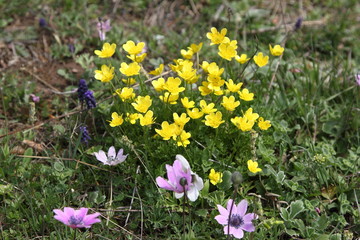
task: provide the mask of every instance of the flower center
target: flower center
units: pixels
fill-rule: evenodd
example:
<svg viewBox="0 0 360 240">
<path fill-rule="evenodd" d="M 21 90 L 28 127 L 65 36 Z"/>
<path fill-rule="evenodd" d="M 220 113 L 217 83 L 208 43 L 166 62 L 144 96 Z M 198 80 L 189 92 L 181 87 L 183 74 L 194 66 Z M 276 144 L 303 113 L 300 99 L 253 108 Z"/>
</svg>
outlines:
<svg viewBox="0 0 360 240">
<path fill-rule="evenodd" d="M 109 162 L 111 162 L 115 160 L 116 159 L 112 157 L 108 157 L 107 160 Z"/>
<path fill-rule="evenodd" d="M 69 222 L 70 225 L 77 225 L 81 224 L 83 219 L 82 218 L 74 217 L 76 216 L 71 216 L 68 222 Z"/>
<path fill-rule="evenodd" d="M 235 214 L 231 216 L 229 223 L 230 226 L 236 228 L 236 229 L 240 227 L 244 224 L 243 218 L 239 215 L 237 214 Z"/>
</svg>

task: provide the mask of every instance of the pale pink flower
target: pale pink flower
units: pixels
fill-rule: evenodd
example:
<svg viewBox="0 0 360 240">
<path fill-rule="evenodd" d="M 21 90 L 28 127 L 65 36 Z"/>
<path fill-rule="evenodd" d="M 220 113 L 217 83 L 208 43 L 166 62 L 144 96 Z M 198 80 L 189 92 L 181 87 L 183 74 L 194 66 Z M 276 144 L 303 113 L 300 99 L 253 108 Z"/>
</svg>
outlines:
<svg viewBox="0 0 360 240">
<path fill-rule="evenodd" d="M 100 19 L 99 18 L 99 22 L 97 24 L 97 28 L 99 35 L 100 40 L 103 41 L 105 40 L 106 36 L 106 32 L 110 31 L 111 29 L 110 23 L 110 19 L 109 19 L 105 21 L 104 21 Z"/>
<path fill-rule="evenodd" d="M 181 155 L 176 155 L 176 160 L 174 161 L 173 166 L 169 165 L 166 165 L 167 173 L 168 180 L 161 177 L 157 177 L 156 181 L 159 187 L 175 192 L 175 196 L 177 199 L 182 198 L 185 192 L 190 201 L 194 201 L 198 198 L 200 190 L 204 187 L 202 178 L 199 177 L 196 173 L 192 172 L 189 164 L 187 160 Z"/>
<path fill-rule="evenodd" d="M 97 218 L 100 214 L 101 213 L 95 213 L 88 215 L 87 216 L 88 208 L 81 208 L 78 210 L 69 207 L 65 207 L 63 211 L 59 209 L 54 209 L 53 211 L 56 215 L 53 217 L 57 220 L 72 228 L 90 228 L 92 224 L 96 223 L 101 222 L 101 220 Z"/>
<path fill-rule="evenodd" d="M 255 228 L 252 222 L 252 220 L 259 218 L 255 213 L 250 213 L 246 214 L 248 203 L 246 200 L 242 200 L 238 205 L 234 204 L 232 207 L 231 216 L 229 220 L 231 205 L 233 204 L 233 200 L 229 199 L 226 209 L 220 205 L 217 205 L 220 214 L 215 217 L 219 224 L 224 225 L 224 234 L 228 235 L 229 234 L 233 235 L 236 238 L 241 239 L 244 235 L 244 231 L 250 232 L 254 232 Z"/>
<path fill-rule="evenodd" d="M 107 156 L 106 153 L 102 150 L 98 151 L 100 152 L 95 152 L 93 153 L 97 159 L 97 160 L 101 161 L 104 165 L 108 165 L 113 166 L 121 163 L 125 161 L 128 155 L 129 154 L 124 155 L 123 153 L 123 149 L 120 149 L 116 155 L 116 152 L 114 146 L 111 146 L 108 151 L 108 152 Z"/>
</svg>

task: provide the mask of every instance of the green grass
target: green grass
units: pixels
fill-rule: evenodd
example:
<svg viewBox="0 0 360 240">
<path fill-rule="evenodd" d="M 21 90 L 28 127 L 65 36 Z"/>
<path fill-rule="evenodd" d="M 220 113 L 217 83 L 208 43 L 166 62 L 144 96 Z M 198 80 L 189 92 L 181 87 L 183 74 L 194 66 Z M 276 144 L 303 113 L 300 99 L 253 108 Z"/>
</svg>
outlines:
<svg viewBox="0 0 360 240">
<path fill-rule="evenodd" d="M 357 64 L 360 60 L 358 10 L 360 6 L 356 1 L 304 1 L 302 6 L 285 2 L 257 1 L 226 2 L 220 13 L 222 1 L 194 1 L 198 8 L 198 16 L 191 4 L 174 2 L 174 10 L 162 11 L 161 4 L 167 5 L 165 0 L 156 5 L 140 0 L 122 4 L 116 8 L 109 2 L 81 0 L 76 4 L 72 1 L 13 1 L 6 3 L 0 0 L 1 19 L 0 56 L 0 195 L 1 199 L 0 224 L 2 239 L 72 239 L 75 231 L 54 219 L 53 209 L 88 207 L 100 213 L 102 222 L 85 231 L 77 231 L 77 239 L 199 239 L 225 239 L 223 228 L 213 218 L 219 214 L 216 204 L 225 206 L 228 199 L 233 198 L 233 189 L 230 179 L 231 172 L 238 171 L 244 176 L 236 195 L 236 203 L 243 199 L 249 201 L 249 211 L 259 214 L 254 234 L 245 232 L 244 239 L 355 239 L 360 236 L 359 175 L 360 157 L 360 88 L 355 81 L 355 75 L 360 72 Z M 185 49 L 193 43 L 205 42 L 199 60 L 215 61 L 225 69 L 224 78 L 240 81 L 256 95 L 253 102 L 242 101 L 236 115 L 250 107 L 261 116 L 271 121 L 272 127 L 266 131 L 256 130 L 258 134 L 238 131 L 229 120 L 218 129 L 207 127 L 199 120 L 190 121 L 184 129 L 192 134 L 188 147 L 180 147 L 154 136 L 162 121 L 172 122 L 172 112 L 182 113 L 178 105 L 165 107 L 155 98 L 158 94 L 149 87 L 142 90 L 154 98 L 153 108 L 157 122 L 150 128 L 127 124 L 114 128 L 108 126 L 112 111 L 123 113 L 132 106 L 110 96 L 115 92 L 111 86 L 94 79 L 94 71 L 104 64 L 113 64 L 118 79 L 112 81 L 116 88 L 123 87 L 118 69 L 121 62 L 129 62 L 120 46 L 129 40 L 146 42 L 148 55 L 142 66 L 149 72 L 161 63 L 168 64 L 181 57 L 179 49 Z M 188 159 L 193 171 L 203 178 L 205 186 L 196 202 L 186 203 L 184 210 L 182 199 L 177 200 L 170 191 L 158 188 L 154 181 L 157 176 L 165 176 L 165 165 L 173 163 L 176 154 L 182 154 Z M 241 65 L 234 61 L 228 62 L 217 55 L 216 46 L 210 46 L 206 34 L 212 26 L 227 29 L 229 38 L 238 40 L 239 52 L 251 56 L 258 51 L 268 52 L 268 44 L 285 43 L 285 54 L 280 58 L 272 57 L 268 65 L 258 69 L 252 61 L 247 65 Z M 97 58 L 93 50 L 102 48 L 96 32 L 97 18 L 105 16 L 112 19 L 112 29 L 107 35 L 107 41 L 118 44 L 117 50 L 111 61 Z M 115 167 L 102 166 L 91 153 L 101 149 L 105 151 L 112 145 L 130 155 L 125 162 Z M 76 88 L 80 78 L 86 79 L 98 102 L 98 107 L 89 111 L 81 111 L 76 93 L 70 93 Z M 305 23 L 297 32 L 290 29 L 285 33 L 282 23 L 276 30 L 267 30 L 278 22 L 295 23 L 302 10 Z M 215 186 L 207 182 L 210 168 L 223 172 L 223 183 Z M 81 143 L 79 129 L 80 125 L 87 125 L 92 138 L 88 145 Z M 246 161 L 256 157 L 263 172 L 255 174 L 248 172 Z M 40 102 L 35 104 L 35 113 L 31 113 L 31 93 L 40 96 Z M 45 29 L 38 26 L 38 18 L 45 18 L 48 24 Z M 221 99 L 216 95 L 206 98 L 214 102 L 220 107 Z M 143 21 L 158 17 L 153 26 L 145 26 Z M 202 98 L 194 91 L 186 90 L 195 100 Z M 183 231 L 183 211 L 187 222 Z M 112 202 L 110 205 L 110 189 L 112 181 Z M 69 45 L 75 46 L 75 52 L 70 52 Z M 324 20 L 319 26 L 315 20 Z M 204 74 L 199 82 L 207 80 Z"/>
</svg>

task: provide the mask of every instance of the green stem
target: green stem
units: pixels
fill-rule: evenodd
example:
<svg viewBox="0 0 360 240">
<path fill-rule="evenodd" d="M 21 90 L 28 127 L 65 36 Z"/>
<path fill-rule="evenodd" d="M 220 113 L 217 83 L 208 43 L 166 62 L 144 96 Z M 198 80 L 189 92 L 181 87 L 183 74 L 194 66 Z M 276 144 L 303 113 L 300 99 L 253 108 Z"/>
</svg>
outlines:
<svg viewBox="0 0 360 240">
<path fill-rule="evenodd" d="M 76 240 L 76 237 L 77 229 L 74 229 L 74 235 L 73 240 Z"/>
<path fill-rule="evenodd" d="M 234 186 L 235 190 L 234 188 L 233 198 L 232 200 L 233 200 L 230 208 L 228 220 L 228 227 L 227 225 L 228 231 L 227 238 L 228 240 L 230 236 L 229 231 L 230 233 L 230 223 L 232 211 L 234 204 L 237 191 L 237 186 Z"/>
</svg>

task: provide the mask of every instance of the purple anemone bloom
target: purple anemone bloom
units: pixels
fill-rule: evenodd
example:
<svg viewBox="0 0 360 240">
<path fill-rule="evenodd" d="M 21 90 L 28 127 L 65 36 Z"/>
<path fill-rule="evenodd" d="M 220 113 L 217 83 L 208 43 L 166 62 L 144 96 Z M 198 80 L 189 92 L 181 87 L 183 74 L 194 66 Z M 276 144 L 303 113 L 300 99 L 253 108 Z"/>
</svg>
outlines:
<svg viewBox="0 0 360 240">
<path fill-rule="evenodd" d="M 173 164 L 173 166 L 167 164 L 166 167 L 168 180 L 161 177 L 157 177 L 156 181 L 159 187 L 175 192 L 175 196 L 177 199 L 182 198 L 185 192 L 190 201 L 194 201 L 198 198 L 200 190 L 204 187 L 202 178 L 200 178 L 196 173 L 192 172 L 189 164 L 187 160 L 181 155 L 176 155 L 176 159 Z"/>
<path fill-rule="evenodd" d="M 236 238 L 241 239 L 244 235 L 244 231 L 250 232 L 254 232 L 255 228 L 252 222 L 252 220 L 259 218 L 255 213 L 250 213 L 246 214 L 248 203 L 246 200 L 242 200 L 238 205 L 234 204 L 231 211 L 231 215 L 229 218 L 231 207 L 233 203 L 233 199 L 229 199 L 226 210 L 222 205 L 217 205 L 220 214 L 215 217 L 219 224 L 224 225 L 224 234 L 228 235 L 229 234 L 233 235 Z"/>
<path fill-rule="evenodd" d="M 96 223 L 101 222 L 101 220 L 97 218 L 100 214 L 101 213 L 95 213 L 88 215 L 87 216 L 88 208 L 81 208 L 78 210 L 69 207 L 65 207 L 63 211 L 59 209 L 54 209 L 53 211 L 56 215 L 53 217 L 57 220 L 72 228 L 90 228 L 92 224 Z"/>
<path fill-rule="evenodd" d="M 99 22 L 97 24 L 97 28 L 100 40 L 103 41 L 105 40 L 106 36 L 106 32 L 110 31 L 111 29 L 110 23 L 110 19 L 109 19 L 105 21 L 104 21 L 100 19 L 99 18 Z"/>
<path fill-rule="evenodd" d="M 106 153 L 102 150 L 98 151 L 100 152 L 95 152 L 93 153 L 97 159 L 97 160 L 101 161 L 104 165 L 108 165 L 113 166 L 121 163 L 125 161 L 128 155 L 126 154 L 125 156 L 123 153 L 123 149 L 120 149 L 117 154 L 115 149 L 114 146 L 111 146 L 108 151 L 108 152 L 107 156 Z"/>
</svg>

